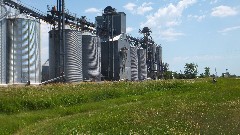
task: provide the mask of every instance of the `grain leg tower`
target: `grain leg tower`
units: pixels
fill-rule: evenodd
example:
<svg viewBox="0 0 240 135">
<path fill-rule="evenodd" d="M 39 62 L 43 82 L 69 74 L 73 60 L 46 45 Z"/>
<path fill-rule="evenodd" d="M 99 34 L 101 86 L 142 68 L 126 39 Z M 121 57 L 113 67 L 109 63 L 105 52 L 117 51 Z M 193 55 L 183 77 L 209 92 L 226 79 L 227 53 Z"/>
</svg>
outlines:
<svg viewBox="0 0 240 135">
<path fill-rule="evenodd" d="M 6 17 L 5 19 L 6 10 L 1 4 L 0 7 L 1 5 L 0 10 L 0 84 L 7 84 L 7 76 L 6 71 L 7 73 L 6 62 L 7 62 L 6 57 L 7 53 L 6 52 Z M 0 0 L 0 5 L 2 2 L 2 0 Z"/>
</svg>

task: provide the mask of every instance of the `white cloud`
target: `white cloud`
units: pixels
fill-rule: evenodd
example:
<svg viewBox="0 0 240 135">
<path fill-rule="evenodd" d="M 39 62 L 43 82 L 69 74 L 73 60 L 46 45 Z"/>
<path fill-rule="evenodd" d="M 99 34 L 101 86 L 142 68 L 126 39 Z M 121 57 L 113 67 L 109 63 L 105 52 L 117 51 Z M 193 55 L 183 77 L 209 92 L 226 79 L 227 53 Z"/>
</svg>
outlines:
<svg viewBox="0 0 240 135">
<path fill-rule="evenodd" d="M 217 17 L 224 17 L 237 15 L 238 13 L 236 9 L 228 6 L 224 6 L 223 5 L 216 7 L 212 9 L 212 11 L 211 15 Z"/>
<path fill-rule="evenodd" d="M 142 25 L 147 25 L 151 27 L 156 27 L 160 25 L 168 26 L 170 25 L 168 24 L 173 24 L 169 26 L 178 25 L 182 23 L 181 22 L 180 17 L 182 16 L 183 10 L 187 8 L 190 5 L 196 2 L 196 0 L 181 0 L 177 5 L 173 5 L 171 2 L 167 7 L 161 8 L 155 13 L 152 15 L 147 16 L 147 22 Z"/>
<path fill-rule="evenodd" d="M 141 6 L 137 6 L 137 5 L 133 3 L 129 3 L 122 7 L 126 8 L 125 9 L 129 11 L 133 14 L 144 15 L 145 13 L 150 11 L 153 10 L 152 6 L 150 6 L 154 3 L 150 2 L 146 3 L 148 2 L 144 2 Z"/>
<path fill-rule="evenodd" d="M 172 21 L 166 22 L 166 26 L 168 27 L 180 25 L 181 24 L 180 20 L 176 21 L 178 20 L 174 20 Z"/>
<path fill-rule="evenodd" d="M 133 31 L 135 29 L 131 27 L 127 27 L 126 29 L 126 33 L 129 33 Z"/>
<path fill-rule="evenodd" d="M 197 21 L 199 21 L 199 22 L 203 20 L 203 19 L 207 17 L 204 15 L 200 15 L 202 16 L 197 16 Z"/>
<path fill-rule="evenodd" d="M 96 8 L 89 8 L 85 10 L 85 13 L 96 13 L 100 14 L 101 12 L 101 10 Z"/>
<path fill-rule="evenodd" d="M 211 4 L 215 4 L 219 1 L 217 0 L 211 0 L 210 3 Z"/>
<path fill-rule="evenodd" d="M 218 31 L 220 33 L 225 34 L 229 32 L 234 31 L 240 29 L 240 26 L 236 26 L 232 27 L 229 27 L 222 30 Z"/>
<path fill-rule="evenodd" d="M 149 3 L 144 2 L 142 5 L 137 8 L 136 14 L 143 15 L 147 12 L 151 11 L 152 10 L 154 9 L 150 6 L 154 3 L 148 2 Z"/>
<path fill-rule="evenodd" d="M 154 29 L 153 34 L 155 30 L 156 31 L 161 31 L 163 32 L 158 32 L 158 34 L 160 33 L 164 38 L 165 39 L 169 40 L 170 39 L 177 39 L 175 38 L 184 35 L 183 33 L 179 32 L 175 32 L 175 29 L 174 31 L 173 27 L 181 24 L 182 23 L 181 18 L 184 10 L 186 9 L 197 2 L 197 0 L 181 0 L 175 5 L 171 3 L 167 6 L 162 8 L 159 8 L 158 11 L 153 14 L 147 16 L 147 21 L 141 24 L 141 27 L 145 27 L 146 26 L 152 28 L 150 29 Z"/>
<path fill-rule="evenodd" d="M 204 15 L 199 15 L 201 16 L 195 15 L 188 15 L 188 18 L 192 18 L 198 20 L 196 21 L 200 22 L 205 18 L 207 17 Z"/>
<path fill-rule="evenodd" d="M 129 3 L 124 6 L 124 7 L 126 10 L 133 11 L 134 9 L 137 5 L 136 5 L 133 3 Z"/>
<path fill-rule="evenodd" d="M 162 38 L 168 41 L 172 41 L 177 39 L 177 37 L 182 36 L 186 35 L 185 34 L 180 32 L 176 32 L 175 30 L 170 28 L 171 29 L 168 29 L 159 33 Z"/>
</svg>

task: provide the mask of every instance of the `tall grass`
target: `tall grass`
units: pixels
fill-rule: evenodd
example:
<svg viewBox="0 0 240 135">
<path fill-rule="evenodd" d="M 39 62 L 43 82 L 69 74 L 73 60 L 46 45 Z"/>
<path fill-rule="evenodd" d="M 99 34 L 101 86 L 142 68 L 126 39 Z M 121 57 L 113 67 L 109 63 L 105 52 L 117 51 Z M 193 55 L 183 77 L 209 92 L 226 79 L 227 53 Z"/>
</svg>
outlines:
<svg viewBox="0 0 240 135">
<path fill-rule="evenodd" d="M 56 107 L 61 106 L 69 106 L 86 103 L 92 102 L 96 102 L 104 100 L 135 95 L 141 95 L 149 92 L 161 90 L 168 90 L 179 87 L 184 87 L 184 84 L 179 81 L 168 81 L 170 82 L 165 81 L 159 82 L 152 81 L 150 82 L 115 82 L 97 83 L 93 83 L 71 84 L 60 84 L 44 86 L 34 87 L 16 87 L 0 88 L 0 113 L 5 113 L 9 114 L 16 113 L 23 111 L 29 111 L 47 109 Z"/>
<path fill-rule="evenodd" d="M 176 134 L 188 134 L 190 133 L 197 134 L 201 133 L 206 134 L 235 134 L 240 133 L 239 121 L 240 105 L 240 80 L 232 79 L 219 79 L 217 83 L 213 84 L 210 80 L 206 79 L 198 80 L 182 80 L 160 81 L 134 82 L 109 82 L 101 83 L 61 84 L 35 87 L 16 87 L 0 88 L 0 134 L 11 134 L 15 133 L 20 134 L 97 134 L 101 133 L 106 134 Z"/>
</svg>

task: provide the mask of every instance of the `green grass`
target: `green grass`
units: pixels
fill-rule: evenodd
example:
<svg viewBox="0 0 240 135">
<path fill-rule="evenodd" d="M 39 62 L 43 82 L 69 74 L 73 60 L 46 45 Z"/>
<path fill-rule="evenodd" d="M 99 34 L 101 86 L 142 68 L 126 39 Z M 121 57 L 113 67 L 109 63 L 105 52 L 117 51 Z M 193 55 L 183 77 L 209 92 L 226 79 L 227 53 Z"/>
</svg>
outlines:
<svg viewBox="0 0 240 135">
<path fill-rule="evenodd" d="M 0 88 L 0 134 L 70 134 L 222 134 L 240 134 L 240 80 L 236 79 L 219 79 L 217 83 L 213 84 L 209 79 L 200 79 L 198 80 L 182 80 L 160 81 L 134 82 L 123 82 L 89 83 L 58 85 L 53 85 L 34 87 L 16 87 Z"/>
</svg>

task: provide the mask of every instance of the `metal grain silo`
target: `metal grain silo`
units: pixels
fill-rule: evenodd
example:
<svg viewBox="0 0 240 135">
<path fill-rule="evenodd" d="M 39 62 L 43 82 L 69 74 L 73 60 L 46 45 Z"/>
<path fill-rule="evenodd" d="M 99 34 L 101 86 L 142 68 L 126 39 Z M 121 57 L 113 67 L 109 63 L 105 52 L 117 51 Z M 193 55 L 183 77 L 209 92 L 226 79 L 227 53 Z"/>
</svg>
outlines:
<svg viewBox="0 0 240 135">
<path fill-rule="evenodd" d="M 52 79 L 56 78 L 60 76 L 63 71 L 64 73 L 66 81 L 67 82 L 78 82 L 82 81 L 82 36 L 80 31 L 65 29 L 65 45 L 63 49 L 64 52 L 60 52 L 59 37 L 60 34 L 58 30 L 53 30 L 49 32 L 49 78 Z"/>
<path fill-rule="evenodd" d="M 6 47 L 6 20 L 4 16 L 5 12 L 4 8 L 1 5 L 0 10 L 0 15 L 1 13 L 0 20 L 0 84 L 6 84 L 7 82 L 6 77 L 7 79 L 6 72 L 7 72 L 6 65 L 6 54 L 7 56 Z M 0 1 L 1 3 L 2 1 L 0 0 Z"/>
<path fill-rule="evenodd" d="M 156 55 L 157 69 L 158 73 L 162 73 L 162 47 L 161 46 L 157 46 L 156 49 Z"/>
<path fill-rule="evenodd" d="M 153 56 L 152 61 L 152 71 L 155 72 L 157 71 L 157 67 L 156 54 L 156 49 L 157 45 L 155 44 L 153 44 L 152 49 L 152 55 L 153 53 L 152 58 Z"/>
<path fill-rule="evenodd" d="M 83 33 L 82 38 L 82 56 L 83 62 L 82 66 L 83 74 L 83 80 L 100 81 L 101 79 L 101 68 L 100 66 L 101 50 L 100 46 L 101 48 L 100 38 L 97 36 L 90 33 Z"/>
<path fill-rule="evenodd" d="M 65 30 L 65 38 L 66 36 L 65 42 L 66 40 L 65 47 L 65 56 L 64 58 L 65 62 L 64 72 L 66 76 L 66 81 L 69 82 L 78 82 L 82 81 L 82 39 L 81 32 L 74 30 Z"/>
<path fill-rule="evenodd" d="M 131 46 L 130 48 L 131 62 L 131 80 L 133 81 L 137 81 L 138 79 L 138 58 L 137 51 L 138 47 L 134 46 Z"/>
<path fill-rule="evenodd" d="M 59 71 L 59 66 L 60 64 L 58 56 L 60 57 L 60 49 L 59 45 L 57 41 L 59 40 L 59 38 L 57 34 L 58 34 L 60 33 L 56 30 L 53 30 L 49 31 L 49 79 L 52 79 L 60 76 L 61 71 Z"/>
<path fill-rule="evenodd" d="M 48 81 L 49 79 L 49 60 L 47 60 L 42 66 L 42 82 Z"/>
<path fill-rule="evenodd" d="M 126 35 L 127 34 L 121 34 L 121 35 L 117 41 L 115 41 L 114 45 L 118 44 L 118 48 L 116 47 L 114 48 L 117 48 L 118 53 L 115 53 L 115 54 L 114 58 L 116 63 L 114 64 L 118 67 L 114 70 L 118 72 L 115 73 L 119 73 L 119 80 L 131 80 L 131 61 L 130 46 L 130 42 L 127 40 Z"/>
<path fill-rule="evenodd" d="M 40 50 L 40 24 L 39 20 L 34 19 L 20 18 L 15 18 L 13 19 L 7 19 L 7 50 L 8 54 L 7 59 L 7 81 L 12 84 L 25 83 L 29 81 L 32 83 L 37 83 L 38 85 L 41 81 L 41 71 Z"/>
<path fill-rule="evenodd" d="M 139 80 L 146 80 L 147 78 L 147 72 L 146 57 L 146 50 L 142 48 L 140 48 L 137 50 L 138 58 L 138 74 Z"/>
</svg>

